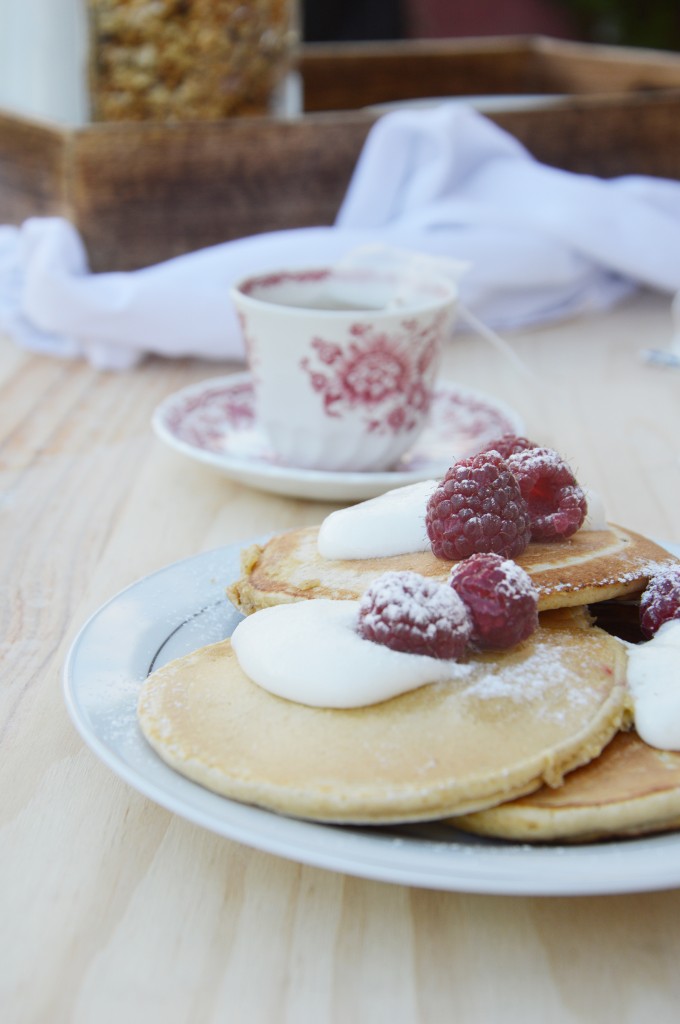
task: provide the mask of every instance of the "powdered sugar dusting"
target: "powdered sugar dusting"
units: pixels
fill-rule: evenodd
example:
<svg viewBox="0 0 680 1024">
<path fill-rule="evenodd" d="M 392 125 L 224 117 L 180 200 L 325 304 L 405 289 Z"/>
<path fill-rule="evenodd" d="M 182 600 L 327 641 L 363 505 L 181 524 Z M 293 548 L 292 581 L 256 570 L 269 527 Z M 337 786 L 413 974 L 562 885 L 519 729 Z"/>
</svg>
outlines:
<svg viewBox="0 0 680 1024">
<path fill-rule="evenodd" d="M 510 600 L 522 597 L 538 597 L 538 593 L 528 573 L 512 559 L 507 559 L 502 563 L 503 577 L 498 581 L 496 589 L 499 593 Z"/>
<path fill-rule="evenodd" d="M 418 576 L 420 586 L 416 591 L 404 584 L 405 578 L 417 575 L 405 572 L 389 572 L 382 575 L 362 598 L 360 604 L 360 612 L 366 619 L 375 619 L 375 611 L 370 598 L 371 593 L 379 593 L 383 611 L 381 617 L 388 622 L 395 623 L 407 619 L 423 628 L 431 624 L 446 625 L 450 628 L 458 628 L 464 625 L 467 619 L 467 613 L 462 602 L 451 588 L 435 581 Z"/>
<path fill-rule="evenodd" d="M 542 718 L 563 719 L 567 707 L 575 708 L 586 705 L 593 700 L 593 690 L 581 680 L 575 682 L 572 668 L 565 662 L 563 646 L 541 641 L 536 643 L 531 655 L 521 662 L 514 662 L 506 667 L 486 673 L 470 682 L 464 691 L 467 698 L 485 701 L 508 701 L 513 705 L 535 704 L 534 713 Z M 549 699 L 551 692 L 560 697 L 556 703 Z"/>
<path fill-rule="evenodd" d="M 507 458 L 508 464 L 517 477 L 526 474 L 537 474 L 544 471 L 563 472 L 564 468 L 568 468 L 567 464 L 560 454 L 554 449 L 537 446 L 510 454 Z"/>
<path fill-rule="evenodd" d="M 428 501 L 425 520 L 435 557 L 451 560 L 465 559 L 476 553 L 493 552 L 506 557 L 516 557 L 524 551 L 530 540 L 530 523 L 527 505 L 520 492 L 519 482 L 509 468 L 509 463 L 493 450 L 453 464 Z"/>
<path fill-rule="evenodd" d="M 545 643 L 538 643 L 532 655 L 520 664 L 513 664 L 511 670 L 496 671 L 492 674 L 486 674 L 467 687 L 467 694 L 484 700 L 501 698 L 519 702 L 533 701 L 545 695 L 546 691 L 557 685 L 563 685 L 568 681 L 570 673 L 563 663 L 563 652 Z"/>
<path fill-rule="evenodd" d="M 463 654 L 471 633 L 471 620 L 467 609 L 460 597 L 450 586 L 409 571 L 383 573 L 367 590 L 359 603 L 358 632 L 366 639 L 399 650 L 452 659 Z"/>
<path fill-rule="evenodd" d="M 650 579 L 664 570 L 671 570 L 678 567 L 678 561 L 670 554 L 668 561 L 649 560 L 637 563 L 633 569 L 623 571 L 594 578 L 588 581 L 588 587 L 599 588 L 610 586 L 617 586 Z M 578 582 L 564 581 L 551 586 L 541 585 L 541 593 L 545 595 L 560 592 L 570 592 L 578 589 L 582 585 Z"/>
<path fill-rule="evenodd" d="M 585 492 L 579 485 L 571 468 L 558 452 L 551 448 L 537 447 L 521 451 L 509 456 L 507 462 L 508 466 L 518 482 L 521 493 L 528 505 L 531 524 L 531 540 L 546 540 L 571 536 L 581 527 L 587 512 L 587 501 Z"/>
<path fill-rule="evenodd" d="M 515 562 L 493 553 L 478 553 L 453 567 L 449 579 L 450 586 L 456 590 L 467 607 L 472 621 L 472 643 L 479 649 L 508 649 L 528 638 L 538 626 L 538 594 L 528 574 Z"/>
<path fill-rule="evenodd" d="M 652 577 L 641 598 L 640 607 L 640 624 L 644 635 L 649 638 L 653 636 L 666 621 L 680 619 L 680 566 L 667 565 L 658 570 Z"/>
</svg>

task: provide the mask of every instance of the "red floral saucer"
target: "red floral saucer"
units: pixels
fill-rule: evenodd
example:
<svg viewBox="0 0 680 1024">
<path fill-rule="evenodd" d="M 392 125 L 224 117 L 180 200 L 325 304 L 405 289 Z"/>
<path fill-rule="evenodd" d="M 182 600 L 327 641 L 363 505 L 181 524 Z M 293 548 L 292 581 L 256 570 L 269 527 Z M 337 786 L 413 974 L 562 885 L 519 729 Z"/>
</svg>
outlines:
<svg viewBox="0 0 680 1024">
<path fill-rule="evenodd" d="M 487 395 L 443 381 L 437 383 L 428 426 L 408 453 L 389 471 L 372 473 L 327 471 L 302 469 L 282 463 L 269 449 L 266 439 L 255 424 L 252 377 L 248 372 L 225 377 L 213 378 L 187 387 L 166 398 L 153 413 L 152 424 L 157 436 L 179 452 L 215 467 L 234 480 L 270 492 L 323 501 L 360 500 L 375 496 L 389 489 L 442 475 L 453 461 L 477 450 L 489 441 L 507 432 L 524 433 L 524 423 L 515 411 Z"/>
</svg>

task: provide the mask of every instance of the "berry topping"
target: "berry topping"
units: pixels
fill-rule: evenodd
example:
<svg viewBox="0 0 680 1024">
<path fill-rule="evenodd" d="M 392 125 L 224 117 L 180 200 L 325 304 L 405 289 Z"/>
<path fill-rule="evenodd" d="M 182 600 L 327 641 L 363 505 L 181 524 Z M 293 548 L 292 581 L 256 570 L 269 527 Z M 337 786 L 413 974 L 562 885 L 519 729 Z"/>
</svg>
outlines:
<svg viewBox="0 0 680 1024">
<path fill-rule="evenodd" d="M 508 433 L 503 435 L 487 445 L 481 450 L 485 452 L 496 450 L 503 458 L 508 459 L 510 455 L 515 454 L 524 450 L 537 447 L 535 442 L 531 441 L 524 437 Z"/>
<path fill-rule="evenodd" d="M 474 555 L 453 567 L 448 581 L 467 607 L 472 620 L 471 643 L 479 649 L 503 650 L 513 646 L 528 638 L 538 626 L 538 594 L 528 574 L 515 562 L 492 553 L 483 553 Z"/>
<path fill-rule="evenodd" d="M 428 501 L 426 513 L 426 527 L 435 557 L 458 561 L 478 552 L 494 552 L 507 557 L 517 557 L 526 547 L 530 538 L 530 523 L 527 505 L 520 492 L 518 482 L 510 471 L 507 462 L 494 450 L 465 459 L 453 464 Z"/>
<path fill-rule="evenodd" d="M 641 597 L 640 604 L 640 627 L 645 637 L 651 638 L 665 622 L 674 619 L 680 619 L 680 566 L 670 566 L 662 569 L 652 577 Z"/>
<path fill-rule="evenodd" d="M 536 541 L 568 538 L 580 528 L 586 516 L 587 504 L 585 492 L 578 484 L 572 470 L 563 458 L 553 449 L 537 447 L 515 453 L 508 458 L 508 466 L 517 479 L 522 496 L 527 502 L 531 524 L 531 539 Z"/>
<path fill-rule="evenodd" d="M 410 571 L 386 572 L 371 584 L 360 601 L 358 620 L 358 633 L 366 639 L 384 645 L 394 650 L 446 659 L 458 659 L 466 651 L 471 631 L 471 624 L 467 609 L 458 595 L 447 584 L 432 580 Z"/>
</svg>

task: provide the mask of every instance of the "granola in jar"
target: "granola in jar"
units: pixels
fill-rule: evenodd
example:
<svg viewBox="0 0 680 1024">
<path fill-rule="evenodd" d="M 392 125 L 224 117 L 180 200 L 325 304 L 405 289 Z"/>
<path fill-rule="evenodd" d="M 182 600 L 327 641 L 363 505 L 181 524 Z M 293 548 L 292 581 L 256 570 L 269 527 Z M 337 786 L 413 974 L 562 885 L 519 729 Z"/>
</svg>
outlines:
<svg viewBox="0 0 680 1024">
<path fill-rule="evenodd" d="M 169 121 L 222 118 L 236 115 L 269 113 L 272 93 L 289 69 L 294 41 L 294 0 L 88 0 L 90 31 L 90 64 L 89 73 L 91 116 L 94 121 L 145 120 Z"/>
</svg>

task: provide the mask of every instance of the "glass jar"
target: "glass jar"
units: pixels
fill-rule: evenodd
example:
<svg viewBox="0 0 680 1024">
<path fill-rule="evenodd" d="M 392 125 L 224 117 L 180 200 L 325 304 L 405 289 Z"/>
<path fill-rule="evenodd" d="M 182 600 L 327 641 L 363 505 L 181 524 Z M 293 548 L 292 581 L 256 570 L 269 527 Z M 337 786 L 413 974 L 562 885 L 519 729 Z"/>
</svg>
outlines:
<svg viewBox="0 0 680 1024">
<path fill-rule="evenodd" d="M 296 39 L 295 0 L 87 0 L 90 32 L 89 89 L 92 121 L 146 120 L 169 121 L 223 118 L 238 115 L 271 113 L 273 98 L 290 68 Z"/>
</svg>

